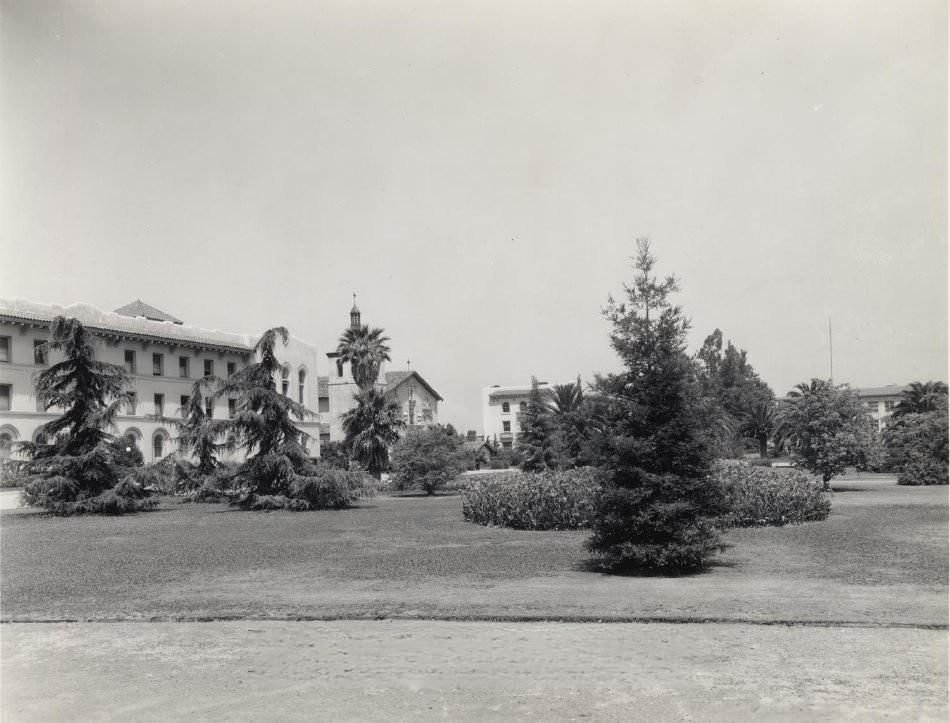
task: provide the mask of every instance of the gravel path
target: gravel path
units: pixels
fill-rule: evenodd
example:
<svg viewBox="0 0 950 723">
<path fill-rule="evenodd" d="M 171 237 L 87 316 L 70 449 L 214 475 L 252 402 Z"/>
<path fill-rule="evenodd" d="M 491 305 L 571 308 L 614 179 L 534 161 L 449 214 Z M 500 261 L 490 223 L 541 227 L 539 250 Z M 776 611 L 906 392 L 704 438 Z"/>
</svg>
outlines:
<svg viewBox="0 0 950 723">
<path fill-rule="evenodd" d="M 400 621 L 149 623 L 3 624 L 2 721 L 97 720 L 609 720 L 947 720 L 947 631 L 926 630 L 766 626 L 738 624 L 579 624 L 473 623 Z"/>
</svg>

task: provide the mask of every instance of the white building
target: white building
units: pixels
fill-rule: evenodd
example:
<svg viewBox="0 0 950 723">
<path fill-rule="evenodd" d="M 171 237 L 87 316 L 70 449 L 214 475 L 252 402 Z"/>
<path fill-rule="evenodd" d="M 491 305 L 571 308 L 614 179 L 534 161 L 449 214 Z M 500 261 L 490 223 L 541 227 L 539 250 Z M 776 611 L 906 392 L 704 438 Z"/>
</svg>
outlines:
<svg viewBox="0 0 950 723">
<path fill-rule="evenodd" d="M 867 388 L 856 388 L 855 390 L 861 398 L 871 415 L 878 425 L 878 432 L 883 431 L 894 409 L 900 401 L 902 392 L 910 389 L 910 386 L 888 385 L 890 386 Z"/>
<path fill-rule="evenodd" d="M 226 377 L 251 363 L 256 336 L 205 329 L 184 324 L 179 320 L 138 300 L 109 313 L 87 304 L 59 305 L 0 299 L 0 455 L 10 454 L 12 441 L 36 441 L 43 425 L 59 414 L 56 410 L 43 411 L 33 392 L 33 375 L 58 359 L 46 359 L 38 347 L 48 340 L 50 322 L 58 316 L 76 317 L 92 332 L 99 343 L 97 359 L 124 367 L 131 377 L 136 403 L 115 418 L 116 433 L 137 443 L 147 462 L 157 461 L 173 451 L 176 432 L 160 422 L 149 420 L 147 415 L 179 416 L 197 378 L 207 375 Z M 277 350 L 283 366 L 278 385 L 285 395 L 291 396 L 315 413 L 313 417 L 297 424 L 310 437 L 304 441 L 311 456 L 319 456 L 318 375 L 318 355 L 316 347 L 292 336 L 287 346 Z M 234 413 L 236 400 L 207 398 L 206 409 L 215 417 L 224 418 Z"/>
<path fill-rule="evenodd" d="M 485 441 L 497 441 L 506 449 L 510 449 L 517 444 L 517 440 L 521 430 L 520 423 L 520 416 L 527 407 L 532 388 L 531 384 L 512 386 L 494 386 L 483 388 L 482 393 L 483 434 Z M 555 385 L 544 382 L 538 382 L 538 387 L 543 391 Z"/>
</svg>

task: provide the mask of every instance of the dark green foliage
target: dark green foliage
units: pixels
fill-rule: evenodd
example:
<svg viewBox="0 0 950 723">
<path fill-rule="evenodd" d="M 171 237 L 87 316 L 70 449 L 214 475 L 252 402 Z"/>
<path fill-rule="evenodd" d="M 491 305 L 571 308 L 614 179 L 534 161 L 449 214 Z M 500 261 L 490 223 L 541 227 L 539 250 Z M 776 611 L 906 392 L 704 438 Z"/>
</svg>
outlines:
<svg viewBox="0 0 950 723">
<path fill-rule="evenodd" d="M 114 463 L 122 467 L 142 467 L 144 464 L 144 457 L 135 440 L 129 437 L 116 437 L 109 442 L 110 452 Z"/>
<path fill-rule="evenodd" d="M 898 483 L 904 485 L 948 485 L 948 416 L 945 396 L 941 408 L 923 413 L 907 413 L 891 420 L 885 433 L 885 444 L 887 460 L 890 467 L 898 472 Z"/>
<path fill-rule="evenodd" d="M 881 450 L 874 423 L 857 393 L 846 385 L 834 385 L 829 381 L 813 378 L 810 384 L 801 383 L 782 401 L 780 436 L 783 445 L 804 468 L 820 476 L 826 484 L 834 477 L 850 467 L 866 469 L 874 466 L 881 454 Z"/>
<path fill-rule="evenodd" d="M 306 408 L 278 391 L 276 383 L 281 367 L 276 355 L 277 342 L 287 343 L 289 334 L 285 327 L 276 327 L 265 332 L 254 347 L 261 360 L 244 368 L 220 383 L 217 396 L 233 396 L 239 399 L 236 415 L 227 422 L 226 430 L 245 451 L 247 456 L 230 479 L 236 494 L 234 503 L 246 509 L 270 509 L 278 497 L 290 500 L 283 508 L 298 510 L 345 506 L 353 499 L 341 489 L 335 489 L 336 497 L 309 458 L 302 444 L 303 433 L 297 428 L 293 418 L 301 419 L 310 414 Z M 316 493 L 317 487 L 325 492 Z"/>
<path fill-rule="evenodd" d="M 27 483 L 29 462 L 5 458 L 0 459 L 0 488 L 8 488 L 21 487 Z"/>
<path fill-rule="evenodd" d="M 775 430 L 775 398 L 771 389 L 758 375 L 748 361 L 746 351 L 738 349 L 729 340 L 723 350 L 723 333 L 717 328 L 705 340 L 696 357 L 699 384 L 708 409 L 715 421 L 711 428 L 717 453 L 721 456 L 739 456 L 749 449 L 750 443 L 754 443 L 760 456 L 766 456 L 768 443 Z"/>
<path fill-rule="evenodd" d="M 466 469 L 467 454 L 464 448 L 462 438 L 442 428 L 411 429 L 393 445 L 391 453 L 392 481 L 395 488 L 401 490 L 420 488 L 430 495 L 443 488 Z"/>
<path fill-rule="evenodd" d="M 372 388 L 354 395 L 356 406 L 345 413 L 342 420 L 342 424 L 345 435 L 344 444 L 351 456 L 376 478 L 389 466 L 389 447 L 399 439 L 400 432 L 405 426 L 399 405 L 377 389 Z"/>
<path fill-rule="evenodd" d="M 63 414 L 42 427 L 45 442 L 25 443 L 20 446 L 29 458 L 24 500 L 29 505 L 45 507 L 50 513 L 66 515 L 92 512 L 112 514 L 148 509 L 156 503 L 129 472 L 133 469 L 117 464 L 115 438 L 107 431 L 120 407 L 130 401 L 129 378 L 121 367 L 96 360 L 93 337 L 78 320 L 58 316 L 51 325 L 50 339 L 45 346 L 46 353 L 53 350 L 62 352 L 63 360 L 40 372 L 34 382 L 36 397 L 46 410 L 51 407 L 63 408 Z"/>
<path fill-rule="evenodd" d="M 918 414 L 943 410 L 947 409 L 948 389 L 947 385 L 941 382 L 927 381 L 929 382 L 914 382 L 910 384 L 910 388 L 901 393 L 901 398 L 892 413 L 892 420 L 911 414 Z"/>
<path fill-rule="evenodd" d="M 389 338 L 384 335 L 384 330 L 380 328 L 370 328 L 367 324 L 357 327 L 347 328 L 340 337 L 337 351 L 342 361 L 350 363 L 354 380 L 363 392 L 371 390 L 374 386 L 378 377 L 381 366 L 384 361 L 390 361 L 390 348 L 387 344 Z"/>
<path fill-rule="evenodd" d="M 271 510 L 282 509 L 296 511 L 323 509 L 340 509 L 354 505 L 363 497 L 372 494 L 372 487 L 368 483 L 364 473 L 346 471 L 327 467 L 315 466 L 309 475 L 296 477 L 283 494 L 256 495 L 245 505 L 248 509 L 259 510 Z"/>
<path fill-rule="evenodd" d="M 329 467 L 344 470 L 348 470 L 350 465 L 350 456 L 344 444 L 338 441 L 321 442 L 320 449 L 320 463 Z"/>
<path fill-rule="evenodd" d="M 557 462 L 560 467 L 567 468 L 586 466 L 590 464 L 594 456 L 592 450 L 598 435 L 602 433 L 604 420 L 601 399 L 585 397 L 581 380 L 579 376 L 574 384 L 556 385 L 547 391 L 547 404 L 555 426 L 555 438 L 554 443 Z"/>
<path fill-rule="evenodd" d="M 639 239 L 635 266 L 637 273 L 632 286 L 625 286 L 626 302 L 610 300 L 604 314 L 612 324 L 611 344 L 623 361 L 627 371 L 598 380 L 598 388 L 606 402 L 607 429 L 596 460 L 607 481 L 598 501 L 589 547 L 595 554 L 595 564 L 606 571 L 680 573 L 697 571 L 720 545 L 713 521 L 725 510 L 721 488 L 710 481 L 709 422 L 695 377 L 695 367 L 686 353 L 687 322 L 679 307 L 670 304 L 669 297 L 678 287 L 674 277 L 660 281 L 652 274 L 655 262 L 646 239 Z"/>
<path fill-rule="evenodd" d="M 714 463 L 712 472 L 714 481 L 721 486 L 727 500 L 727 511 L 721 519 L 721 524 L 728 527 L 773 526 L 823 520 L 830 514 L 831 506 L 830 493 L 819 479 L 800 470 L 765 467 L 732 460 L 721 460 Z"/>
<path fill-rule="evenodd" d="M 540 391 L 536 378 L 532 377 L 532 387 L 526 408 L 520 415 L 519 419 L 521 430 L 518 437 L 517 451 L 522 458 L 521 465 L 522 470 L 528 472 L 536 472 L 557 467 L 557 458 L 555 444 L 556 426 L 553 417 Z"/>
<path fill-rule="evenodd" d="M 478 477 L 462 489 L 464 519 L 477 524 L 499 526 L 530 530 L 563 530 L 589 527 L 595 510 L 597 498 L 601 488 L 594 468 L 577 468 L 569 470 L 550 470 L 540 473 L 501 472 Z"/>
</svg>

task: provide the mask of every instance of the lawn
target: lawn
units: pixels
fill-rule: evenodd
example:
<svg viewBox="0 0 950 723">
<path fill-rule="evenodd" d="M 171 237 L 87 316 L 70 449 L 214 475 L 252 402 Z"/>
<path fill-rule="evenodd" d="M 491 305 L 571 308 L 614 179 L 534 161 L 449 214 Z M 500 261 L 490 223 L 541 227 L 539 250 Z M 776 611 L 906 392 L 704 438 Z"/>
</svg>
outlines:
<svg viewBox="0 0 950 723">
<path fill-rule="evenodd" d="M 499 619 L 644 619 L 878 623 L 946 626 L 947 620 L 947 488 L 904 488 L 888 477 L 841 481 L 827 521 L 789 527 L 734 530 L 725 535 L 728 548 L 709 572 L 685 578 L 622 578 L 587 572 L 584 532 L 530 532 L 478 527 L 462 520 L 460 497 L 377 497 L 350 511 L 254 513 L 235 511 L 223 505 L 191 505 L 167 498 L 157 512 L 124 517 L 50 518 L 25 509 L 0 512 L 2 620 L 175 620 L 237 618 L 429 617 Z"/>
</svg>

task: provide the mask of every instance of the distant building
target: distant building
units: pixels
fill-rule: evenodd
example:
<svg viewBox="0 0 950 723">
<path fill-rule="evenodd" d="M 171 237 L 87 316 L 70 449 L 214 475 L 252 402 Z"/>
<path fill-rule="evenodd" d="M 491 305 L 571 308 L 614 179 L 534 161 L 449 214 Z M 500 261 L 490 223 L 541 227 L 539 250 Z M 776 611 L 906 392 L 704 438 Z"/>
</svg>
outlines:
<svg viewBox="0 0 950 723">
<path fill-rule="evenodd" d="M 510 449 L 516 445 L 521 430 L 520 415 L 526 410 L 532 388 L 531 384 L 511 386 L 494 386 L 483 388 L 482 393 L 483 434 L 485 441 L 500 443 L 504 449 Z M 538 382 L 539 389 L 543 390 L 554 386 L 546 382 Z"/>
<path fill-rule="evenodd" d="M 416 371 L 385 371 L 385 364 L 381 366 L 376 388 L 398 403 L 402 411 L 402 417 L 408 428 L 438 425 L 438 403 L 444 400 L 435 389 Z M 356 405 L 354 397 L 360 390 L 354 379 L 349 363 L 344 362 L 336 351 L 326 353 L 330 374 L 318 378 L 318 408 L 321 413 L 320 438 L 322 442 L 341 441 L 345 438 L 342 425 L 342 416 Z M 350 322 L 352 329 L 361 326 L 361 314 L 355 303 L 350 312 Z"/>
<path fill-rule="evenodd" d="M 88 304 L 59 305 L 0 299 L 0 455 L 9 456 L 14 441 L 36 441 L 44 424 L 59 415 L 59 410 L 43 410 L 33 393 L 33 375 L 57 360 L 55 353 L 48 359 L 39 346 L 48 341 L 50 324 L 57 316 L 76 317 L 92 332 L 100 344 L 96 352 L 97 359 L 124 367 L 131 378 L 136 401 L 115 418 L 116 433 L 138 446 L 147 462 L 158 461 L 174 450 L 175 429 L 147 418 L 150 414 L 176 418 L 189 397 L 194 381 L 203 376 L 228 377 L 253 362 L 256 336 L 188 326 L 178 319 L 139 300 L 108 313 Z M 274 379 L 279 389 L 315 413 L 318 409 L 317 369 L 318 355 L 316 347 L 292 336 L 288 345 L 277 352 L 283 364 L 279 379 Z M 298 422 L 297 426 L 310 437 L 303 442 L 312 456 L 319 456 L 319 417 Z M 205 398 L 207 412 L 222 419 L 234 413 L 236 400 Z"/>
<path fill-rule="evenodd" d="M 855 388 L 872 417 L 877 423 L 879 432 L 883 430 L 894 409 L 900 401 L 902 392 L 909 390 L 909 386 L 888 385 L 883 387 Z"/>
</svg>

